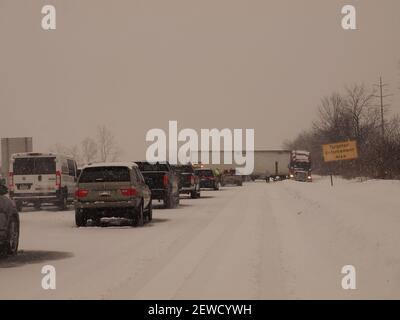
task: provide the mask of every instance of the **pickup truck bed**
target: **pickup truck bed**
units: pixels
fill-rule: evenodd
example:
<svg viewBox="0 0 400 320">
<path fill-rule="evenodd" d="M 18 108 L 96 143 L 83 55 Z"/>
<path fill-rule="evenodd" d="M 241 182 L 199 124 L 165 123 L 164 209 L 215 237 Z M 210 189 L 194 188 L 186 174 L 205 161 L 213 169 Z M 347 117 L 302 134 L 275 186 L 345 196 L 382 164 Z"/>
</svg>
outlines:
<svg viewBox="0 0 400 320">
<path fill-rule="evenodd" d="M 158 163 L 151 163 L 144 161 L 135 162 L 138 166 L 147 184 L 151 191 L 152 199 L 163 201 L 166 208 L 171 208 L 176 207 L 179 203 L 179 178 L 176 174 L 171 167 L 168 162 Z"/>
</svg>

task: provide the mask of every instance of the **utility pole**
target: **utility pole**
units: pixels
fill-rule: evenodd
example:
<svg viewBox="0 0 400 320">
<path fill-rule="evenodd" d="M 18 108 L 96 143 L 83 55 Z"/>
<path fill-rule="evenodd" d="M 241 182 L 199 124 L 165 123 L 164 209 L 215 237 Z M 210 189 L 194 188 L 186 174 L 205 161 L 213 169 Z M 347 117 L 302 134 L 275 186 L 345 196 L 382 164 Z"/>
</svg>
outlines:
<svg viewBox="0 0 400 320">
<path fill-rule="evenodd" d="M 379 84 L 375 85 L 375 86 L 379 88 L 379 96 L 374 96 L 380 99 L 380 103 L 381 123 L 381 134 L 382 142 L 385 143 L 385 120 L 384 118 L 385 108 L 389 106 L 384 104 L 384 99 L 392 95 L 384 95 L 384 90 L 388 85 L 383 83 L 382 77 L 380 77 L 380 79 Z"/>
<path fill-rule="evenodd" d="M 380 91 L 380 97 L 381 115 L 381 131 L 382 139 L 385 140 L 385 136 L 384 119 L 384 111 L 383 94 L 383 86 L 382 77 L 380 77 L 380 85 L 379 83 Z"/>
<path fill-rule="evenodd" d="M 398 66 L 397 78 L 398 77 L 396 88 L 398 91 L 399 94 L 400 92 L 400 61 L 399 59 Z"/>
<path fill-rule="evenodd" d="M 380 103 L 381 123 L 381 137 L 382 141 L 381 154 L 380 156 L 381 160 L 381 172 L 380 174 L 382 178 L 386 176 L 385 169 L 385 154 L 386 148 L 385 125 L 385 121 L 384 117 L 385 109 L 388 105 L 384 105 L 384 99 L 392 95 L 384 95 L 384 90 L 388 85 L 383 83 L 382 77 L 381 75 L 380 80 L 378 85 L 374 85 L 379 88 L 379 96 L 375 96 L 375 97 L 380 99 Z"/>
</svg>

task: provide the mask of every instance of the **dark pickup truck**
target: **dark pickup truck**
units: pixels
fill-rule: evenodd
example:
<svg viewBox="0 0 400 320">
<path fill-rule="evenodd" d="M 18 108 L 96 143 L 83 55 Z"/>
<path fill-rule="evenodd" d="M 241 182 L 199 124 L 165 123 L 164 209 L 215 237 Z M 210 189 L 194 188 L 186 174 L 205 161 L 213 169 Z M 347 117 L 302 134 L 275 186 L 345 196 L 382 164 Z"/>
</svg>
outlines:
<svg viewBox="0 0 400 320">
<path fill-rule="evenodd" d="M 179 177 L 179 184 L 180 194 L 190 194 L 191 198 L 195 199 L 200 197 L 200 181 L 199 177 L 195 174 L 195 170 L 191 164 L 187 164 L 185 165 L 174 165 L 173 168 Z"/>
<path fill-rule="evenodd" d="M 166 208 L 173 208 L 179 205 L 179 178 L 171 166 L 168 162 L 162 162 L 150 163 L 146 161 L 135 161 L 145 179 L 146 183 L 150 189 L 152 198 L 153 199 L 161 201 L 162 200 Z"/>
</svg>

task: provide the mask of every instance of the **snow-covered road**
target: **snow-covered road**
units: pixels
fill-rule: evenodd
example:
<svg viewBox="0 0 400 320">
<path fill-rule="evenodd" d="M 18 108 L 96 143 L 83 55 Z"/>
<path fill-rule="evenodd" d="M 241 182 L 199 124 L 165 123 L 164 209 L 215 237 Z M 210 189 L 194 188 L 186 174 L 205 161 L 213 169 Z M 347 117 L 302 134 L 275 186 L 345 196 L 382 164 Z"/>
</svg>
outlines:
<svg viewBox="0 0 400 320">
<path fill-rule="evenodd" d="M 154 221 L 142 228 L 115 225 L 104 227 L 75 228 L 73 211 L 57 212 L 48 210 L 37 212 L 27 210 L 21 214 L 21 233 L 20 254 L 16 257 L 0 261 L 0 298 L 77 299 L 85 298 L 104 299 L 215 299 L 239 299 L 376 298 L 400 298 L 400 181 L 373 181 L 363 182 L 336 180 L 333 189 L 327 178 L 320 178 L 311 184 L 288 181 L 267 184 L 261 181 L 246 184 L 242 187 L 223 188 L 218 192 L 203 192 L 201 200 L 183 199 L 179 208 L 172 210 L 158 209 L 154 211 Z M 341 270 L 344 265 L 353 265 L 357 272 L 357 291 L 344 291 L 341 286 L 342 277 Z M 56 268 L 57 290 L 44 291 L 41 286 L 41 267 L 50 264 Z"/>
</svg>

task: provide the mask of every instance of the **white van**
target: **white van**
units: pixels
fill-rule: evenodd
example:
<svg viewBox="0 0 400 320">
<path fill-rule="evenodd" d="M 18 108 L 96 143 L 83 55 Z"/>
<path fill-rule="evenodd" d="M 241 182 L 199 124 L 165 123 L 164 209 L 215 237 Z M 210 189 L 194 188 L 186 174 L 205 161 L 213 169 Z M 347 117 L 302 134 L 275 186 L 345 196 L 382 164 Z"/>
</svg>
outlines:
<svg viewBox="0 0 400 320">
<path fill-rule="evenodd" d="M 11 156 L 9 175 L 9 185 L 10 195 L 17 205 L 19 211 L 24 206 L 33 204 L 36 209 L 40 209 L 43 204 L 56 204 L 61 210 L 65 210 L 68 204 L 73 202 L 76 182 L 77 178 L 77 168 L 76 161 L 71 157 L 59 154 L 45 153 L 18 153 Z"/>
</svg>

